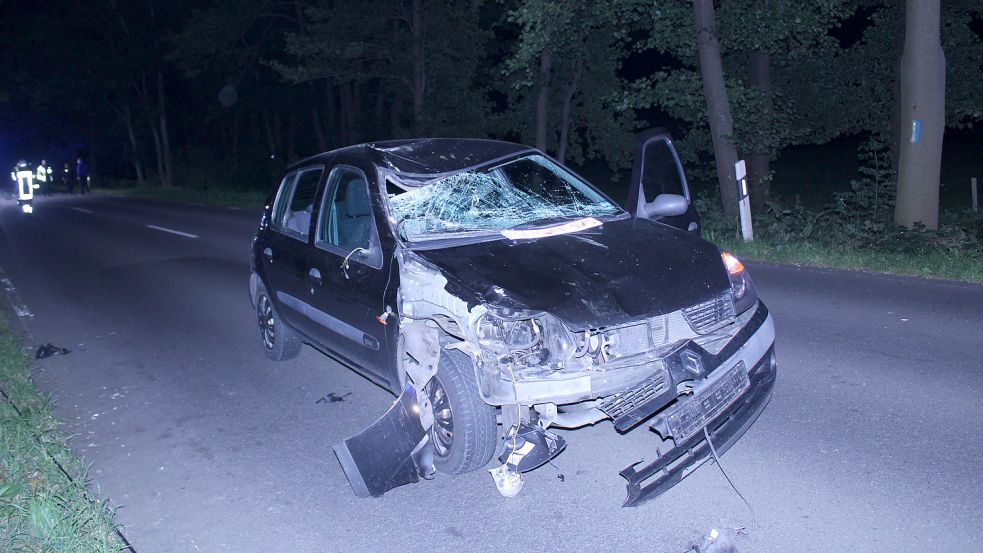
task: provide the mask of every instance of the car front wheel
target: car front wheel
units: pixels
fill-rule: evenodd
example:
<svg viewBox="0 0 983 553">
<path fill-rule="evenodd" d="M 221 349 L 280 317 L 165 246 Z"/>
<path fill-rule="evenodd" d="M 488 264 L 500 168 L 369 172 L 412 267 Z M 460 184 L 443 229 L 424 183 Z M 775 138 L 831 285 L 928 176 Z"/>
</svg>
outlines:
<svg viewBox="0 0 983 553">
<path fill-rule="evenodd" d="M 434 451 L 434 466 L 443 473 L 458 474 L 474 471 L 486 465 L 494 454 L 497 438 L 496 409 L 481 400 L 471 359 L 465 354 L 454 351 L 444 351 L 441 355 L 437 372 L 426 387 L 434 411 L 434 423 L 430 430 L 430 437 Z"/>
<path fill-rule="evenodd" d="M 269 359 L 276 361 L 282 361 L 292 359 L 299 354 L 302 344 L 301 340 L 293 330 L 283 322 L 276 312 L 265 288 L 261 286 L 257 292 L 256 309 L 260 337 L 264 352 Z"/>
</svg>

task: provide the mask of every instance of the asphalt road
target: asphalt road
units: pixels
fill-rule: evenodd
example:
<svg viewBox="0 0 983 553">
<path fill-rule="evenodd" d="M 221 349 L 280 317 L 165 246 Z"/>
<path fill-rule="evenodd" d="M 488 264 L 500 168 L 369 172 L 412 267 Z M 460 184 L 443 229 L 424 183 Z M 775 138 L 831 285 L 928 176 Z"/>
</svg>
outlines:
<svg viewBox="0 0 983 553">
<path fill-rule="evenodd" d="M 706 465 L 662 497 L 637 509 L 620 509 L 625 489 L 618 470 L 653 453 L 655 439 L 645 428 L 619 436 L 608 423 L 564 434 L 570 446 L 556 461 L 564 480 L 549 465 L 529 474 L 519 497 L 502 499 L 485 471 L 404 486 L 379 499 L 356 499 L 332 453 L 331 445 L 367 426 L 391 404 L 391 395 L 307 347 L 295 361 L 274 364 L 262 356 L 247 291 L 249 245 L 256 214 L 226 209 L 179 206 L 104 197 L 39 198 L 34 216 L 22 216 L 9 200 L 0 205 L 0 264 L 33 316 L 25 320 L 34 340 L 72 349 L 71 354 L 37 361 L 37 381 L 57 400 L 56 413 L 67 422 L 71 445 L 91 464 L 92 488 L 118 509 L 117 519 L 138 552 L 405 551 L 686 551 L 710 530 L 752 525 L 750 514 L 715 465 Z M 841 551 L 983 551 L 983 448 L 979 426 L 983 421 L 983 286 L 837 271 L 751 264 L 753 279 L 775 317 L 780 367 L 773 400 L 755 425 L 722 459 L 725 469 L 755 509 L 756 525 L 734 542 L 740 552 Z M 344 402 L 317 402 L 331 392 L 349 395 Z"/>
</svg>

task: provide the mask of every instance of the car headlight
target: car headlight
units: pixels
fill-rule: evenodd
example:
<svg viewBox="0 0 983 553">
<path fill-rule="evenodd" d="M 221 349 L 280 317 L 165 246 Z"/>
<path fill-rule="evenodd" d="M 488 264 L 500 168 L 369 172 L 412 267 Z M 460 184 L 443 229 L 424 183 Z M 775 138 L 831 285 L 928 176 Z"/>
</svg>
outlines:
<svg viewBox="0 0 983 553">
<path fill-rule="evenodd" d="M 740 260 L 728 252 L 722 252 L 721 257 L 729 278 L 731 286 L 731 293 L 734 301 L 736 314 L 742 313 L 753 306 L 757 300 L 757 295 L 750 277 Z"/>
<path fill-rule="evenodd" d="M 558 319 L 546 313 L 530 313 L 502 315 L 489 311 L 478 320 L 476 328 L 476 336 L 486 362 L 491 361 L 506 375 L 509 368 L 516 377 L 545 371 L 550 372 L 564 368 L 564 362 L 572 357 L 576 350 L 572 334 Z"/>
</svg>

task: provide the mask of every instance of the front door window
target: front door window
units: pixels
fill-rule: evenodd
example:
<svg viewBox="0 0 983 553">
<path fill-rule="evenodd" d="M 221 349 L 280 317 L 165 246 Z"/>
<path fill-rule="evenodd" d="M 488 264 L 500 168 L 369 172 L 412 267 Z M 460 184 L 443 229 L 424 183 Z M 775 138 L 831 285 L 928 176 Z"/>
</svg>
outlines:
<svg viewBox="0 0 983 553">
<path fill-rule="evenodd" d="M 644 148 L 641 181 L 646 203 L 651 203 L 659 194 L 673 194 L 688 197 L 674 153 L 668 142 L 662 138 L 647 142 Z"/>
</svg>

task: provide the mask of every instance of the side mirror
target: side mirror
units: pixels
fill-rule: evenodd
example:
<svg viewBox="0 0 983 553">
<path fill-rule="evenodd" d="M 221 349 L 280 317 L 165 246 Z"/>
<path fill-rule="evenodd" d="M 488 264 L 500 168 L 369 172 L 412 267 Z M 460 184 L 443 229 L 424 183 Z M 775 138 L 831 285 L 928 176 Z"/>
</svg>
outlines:
<svg viewBox="0 0 983 553">
<path fill-rule="evenodd" d="M 689 205 L 689 201 L 685 196 L 674 194 L 660 194 L 656 196 L 652 202 L 644 204 L 644 212 L 649 217 L 669 217 L 682 215 L 687 212 Z"/>
</svg>

